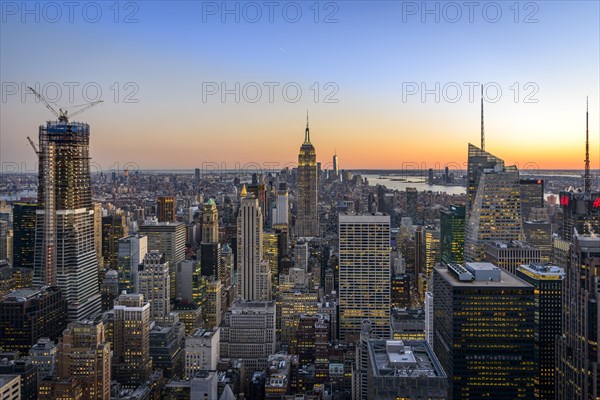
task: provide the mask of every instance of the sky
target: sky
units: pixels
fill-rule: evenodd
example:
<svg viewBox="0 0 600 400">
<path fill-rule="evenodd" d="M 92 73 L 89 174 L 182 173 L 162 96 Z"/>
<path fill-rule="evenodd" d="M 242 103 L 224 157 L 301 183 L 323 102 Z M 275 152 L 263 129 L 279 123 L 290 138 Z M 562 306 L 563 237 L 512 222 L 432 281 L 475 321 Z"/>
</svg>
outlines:
<svg viewBox="0 0 600 400">
<path fill-rule="evenodd" d="M 74 112 L 83 104 L 99 99 L 104 101 L 72 119 L 91 124 L 90 150 L 95 170 L 136 169 L 238 168 L 255 164 L 273 169 L 294 164 L 303 141 L 308 110 L 312 143 L 323 166 L 328 167 L 336 152 L 342 169 L 381 169 L 465 167 L 468 143 L 480 144 L 480 84 L 484 84 L 484 110 L 486 150 L 521 168 L 583 168 L 586 99 L 589 95 L 589 125 L 592 168 L 600 168 L 599 102 L 600 98 L 600 1 L 477 2 L 348 1 L 168 2 L 40 2 L 0 1 L 0 79 L 2 86 L 0 117 L 0 160 L 3 171 L 36 171 L 36 158 L 25 137 L 37 140 L 38 126 L 55 117 L 25 89 L 30 85 L 58 107 Z"/>
</svg>

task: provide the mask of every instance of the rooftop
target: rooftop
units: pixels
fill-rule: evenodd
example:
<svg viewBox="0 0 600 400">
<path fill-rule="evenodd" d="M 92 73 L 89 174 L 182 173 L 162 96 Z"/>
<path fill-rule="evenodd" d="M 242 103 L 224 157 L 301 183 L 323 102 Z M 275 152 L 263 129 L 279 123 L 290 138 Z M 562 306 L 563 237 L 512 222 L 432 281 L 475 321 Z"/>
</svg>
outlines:
<svg viewBox="0 0 600 400">
<path fill-rule="evenodd" d="M 369 340 L 368 345 L 369 356 L 373 370 L 373 374 L 377 377 L 400 377 L 409 378 L 436 377 L 445 379 L 446 375 L 437 358 L 426 341 L 378 340 Z"/>
<path fill-rule="evenodd" d="M 467 263 L 466 266 L 455 264 L 449 264 L 446 266 L 437 266 L 433 268 L 448 282 L 455 287 L 504 287 L 509 288 L 519 287 L 517 288 L 531 287 L 531 285 L 506 271 L 497 267 L 490 263 Z M 477 279 L 476 276 L 487 277 L 489 272 L 499 277 L 499 279 L 492 280 L 484 279 Z M 460 280 L 456 274 L 452 272 L 452 268 L 462 271 Z M 470 279 L 463 279 L 465 273 L 471 275 Z M 488 264 L 487 266 L 480 264 Z"/>
<path fill-rule="evenodd" d="M 551 280 L 564 279 L 565 275 L 564 269 L 560 267 L 548 264 L 530 264 L 528 265 L 520 265 L 516 270 L 526 275 L 531 277 L 531 278 L 543 280 Z"/>
</svg>

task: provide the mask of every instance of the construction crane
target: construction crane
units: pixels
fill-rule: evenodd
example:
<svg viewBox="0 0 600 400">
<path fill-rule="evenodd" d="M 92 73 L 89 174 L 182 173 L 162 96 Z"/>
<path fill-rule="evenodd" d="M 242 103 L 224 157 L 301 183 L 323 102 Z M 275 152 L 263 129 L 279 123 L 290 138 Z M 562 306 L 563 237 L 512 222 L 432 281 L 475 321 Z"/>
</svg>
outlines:
<svg viewBox="0 0 600 400">
<path fill-rule="evenodd" d="M 54 115 L 58 118 L 59 122 L 68 123 L 68 119 L 80 114 L 85 111 L 94 106 L 104 101 L 100 100 L 83 105 L 84 107 L 71 114 L 69 117 L 68 111 L 61 108 L 59 108 L 59 113 L 54 109 L 44 97 L 32 88 L 28 86 L 28 88 Z"/>
<path fill-rule="evenodd" d="M 39 155 L 39 151 L 37 147 L 33 141 L 29 136 L 27 136 L 27 140 L 28 140 L 31 146 L 37 155 Z"/>
</svg>

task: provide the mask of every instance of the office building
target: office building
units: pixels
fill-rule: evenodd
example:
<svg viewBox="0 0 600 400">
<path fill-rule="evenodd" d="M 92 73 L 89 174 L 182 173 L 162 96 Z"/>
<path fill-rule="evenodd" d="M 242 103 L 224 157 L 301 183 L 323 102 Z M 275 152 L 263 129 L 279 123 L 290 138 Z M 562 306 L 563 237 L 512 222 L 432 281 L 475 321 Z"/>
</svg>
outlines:
<svg viewBox="0 0 600 400">
<path fill-rule="evenodd" d="M 124 386 L 134 388 L 146 381 L 151 373 L 152 361 L 149 351 L 150 311 L 150 304 L 144 300 L 144 296 L 140 294 L 123 294 L 115 301 L 113 330 L 114 340 L 114 346 L 112 359 L 113 373 L 113 378 Z"/>
<path fill-rule="evenodd" d="M 144 225 L 140 226 L 139 233 L 148 236 L 148 251 L 156 250 L 164 255 L 165 261 L 169 263 L 170 283 L 171 285 L 170 290 L 171 300 L 175 300 L 176 290 L 176 265 L 181 261 L 185 260 L 186 256 L 185 252 L 186 246 L 186 236 L 187 232 L 185 224 L 178 222 L 174 223 L 168 222 L 157 222 L 153 220 L 146 220 Z"/>
<path fill-rule="evenodd" d="M 440 233 L 441 261 L 447 263 L 463 263 L 464 259 L 465 210 L 465 206 L 461 205 L 452 205 L 445 209 L 440 211 Z"/>
<path fill-rule="evenodd" d="M 4 400 L 21 400 L 21 384 L 20 379 L 22 378 L 18 375 L 10 374 L 2 374 L 0 377 L 0 398 Z"/>
<path fill-rule="evenodd" d="M 406 212 L 407 216 L 411 218 L 412 222 L 416 224 L 421 221 L 418 210 L 418 192 L 416 188 L 408 187 L 407 186 L 405 195 L 406 197 Z"/>
<path fill-rule="evenodd" d="M 156 250 L 163 254 L 166 262 L 175 265 L 179 262 L 185 260 L 186 229 L 185 224 L 178 222 L 173 223 L 169 222 L 157 222 L 154 220 L 147 220 L 144 224 L 140 226 L 139 230 L 140 234 L 147 236 L 147 245 L 148 251 Z"/>
<path fill-rule="evenodd" d="M 341 340 L 349 340 L 352 336 L 357 337 L 360 333 L 363 320 L 371 320 L 373 333 L 382 338 L 390 337 L 390 216 L 380 214 L 366 215 L 339 214 L 339 323 Z"/>
<path fill-rule="evenodd" d="M 102 251 L 102 238 L 103 240 L 102 231 L 102 227 L 103 209 L 101 203 L 93 203 L 94 215 L 94 246 L 96 254 L 97 265 L 98 271 L 98 277 L 100 278 L 104 269 L 104 259 Z"/>
<path fill-rule="evenodd" d="M 177 222 L 177 202 L 175 196 L 159 196 L 157 199 L 157 207 L 156 214 L 159 222 L 170 222 L 172 223 Z"/>
<path fill-rule="evenodd" d="M 75 378 L 81 383 L 83 391 L 83 399 L 93 399 L 110 400 L 111 363 L 110 352 L 110 345 L 105 336 L 103 321 L 82 320 L 70 323 L 64 332 L 61 340 L 58 345 L 58 369 L 57 378 L 62 379 Z"/>
<path fill-rule="evenodd" d="M 520 179 L 519 183 L 521 200 L 521 214 L 524 222 L 531 219 L 531 211 L 535 208 L 544 208 L 544 181 L 540 179 Z"/>
<path fill-rule="evenodd" d="M 596 400 L 600 394 L 600 376 L 598 370 L 600 363 L 600 353 L 598 349 L 600 318 L 598 303 L 600 299 L 600 238 L 594 235 L 574 233 L 569 254 L 569 260 L 563 285 L 562 298 L 562 335 L 557 339 L 556 380 L 556 400 Z"/>
<path fill-rule="evenodd" d="M 281 292 L 279 300 L 280 316 L 278 319 L 281 329 L 281 344 L 289 347 L 291 354 L 296 354 L 297 345 L 296 340 L 299 319 L 303 315 L 314 315 L 317 311 L 318 293 L 306 289 L 304 290 L 294 290 Z"/>
<path fill-rule="evenodd" d="M 220 328 L 216 328 L 211 330 L 207 330 L 200 328 L 191 335 L 186 336 L 185 343 L 185 377 L 192 377 L 196 372 L 204 370 L 213 370 L 217 369 L 217 364 L 220 357 Z"/>
<path fill-rule="evenodd" d="M 148 251 L 148 240 L 147 236 L 139 235 L 131 235 L 118 240 L 118 261 L 119 283 L 119 289 L 121 293 L 124 289 L 128 293 L 138 293 L 138 267 L 143 261 Z"/>
<path fill-rule="evenodd" d="M 55 121 L 48 121 L 46 125 L 39 128 L 39 143 L 38 202 L 41 207 L 37 211 L 34 265 L 34 285 L 60 286 L 68 305 L 68 319 L 73 320 L 84 318 L 100 310 L 101 303 L 98 285 L 98 272 L 94 239 L 94 210 L 91 198 L 91 190 L 89 144 L 90 129 L 88 124 L 75 122 Z"/>
<path fill-rule="evenodd" d="M 468 148 L 467 184 L 467 214 L 469 214 L 474 204 L 480 181 L 480 179 L 485 170 L 504 169 L 504 161 L 481 149 L 469 143 Z M 519 195 L 520 193 L 520 186 L 519 189 Z"/>
<path fill-rule="evenodd" d="M 57 378 L 48 377 L 39 382 L 39 387 L 38 400 L 54 400 L 58 399 L 65 400 L 83 400 L 83 389 L 82 385 L 78 379 L 74 378 L 59 379 Z"/>
<path fill-rule="evenodd" d="M 36 367 L 29 358 L 21 358 L 10 360 L 5 358 L 0 360 L 0 376 L 5 375 L 18 375 L 20 378 L 20 384 L 21 400 L 35 400 L 37 397 L 38 382 L 37 377 Z"/>
<path fill-rule="evenodd" d="M 206 287 L 206 301 L 204 304 L 203 315 L 204 313 L 205 326 L 209 329 L 217 327 L 221 324 L 223 314 L 222 301 L 222 293 L 223 287 L 220 280 L 219 280 L 212 277 L 207 280 Z"/>
<path fill-rule="evenodd" d="M 271 297 L 271 277 L 268 262 L 264 263 L 262 259 L 263 251 L 263 221 L 262 213 L 257 200 L 252 194 L 242 198 L 239 213 L 237 227 L 237 295 L 239 299 L 251 301 L 268 301 Z"/>
<path fill-rule="evenodd" d="M 102 217 L 102 252 L 105 266 L 113 268 L 117 265 L 118 261 L 119 243 L 120 239 L 128 236 L 129 232 L 126 215 L 122 210 L 117 210 L 111 215 Z"/>
<path fill-rule="evenodd" d="M 534 398 L 535 357 L 534 346 L 534 290 L 532 285 L 489 263 L 466 263 L 464 267 L 458 264 L 448 264 L 434 268 L 433 283 L 434 335 L 434 351 L 448 376 L 450 399 L 479 399 L 488 397 L 498 399 Z"/>
<path fill-rule="evenodd" d="M 555 400 L 555 380 L 556 340 L 562 333 L 562 282 L 565 276 L 564 269 L 556 266 L 538 264 L 520 265 L 515 272 L 517 276 L 534 287 L 534 318 L 535 324 L 534 328 L 536 371 L 534 380 L 535 386 L 535 399 Z"/>
<path fill-rule="evenodd" d="M 152 369 L 161 369 L 165 379 L 177 379 L 182 378 L 184 370 L 184 351 L 181 347 L 180 341 L 176 331 L 176 327 L 157 323 L 150 329 L 149 344 L 149 350 L 152 361 Z"/>
<path fill-rule="evenodd" d="M 368 340 L 367 347 L 368 359 L 366 397 L 368 399 L 395 400 L 399 398 L 414 399 L 443 400 L 448 398 L 448 385 L 447 376 L 428 342 L 422 341 L 372 340 Z"/>
<path fill-rule="evenodd" d="M 310 141 L 310 134 L 307 115 L 307 123 L 305 131 L 305 139 L 302 145 L 298 156 L 296 210 L 296 219 L 295 232 L 297 237 L 315 237 L 319 236 L 318 204 L 317 193 L 317 182 L 318 180 L 315 148 Z"/>
<path fill-rule="evenodd" d="M 150 251 L 144 258 L 143 263 L 138 267 L 139 293 L 143 295 L 145 301 L 149 302 L 150 306 L 150 319 L 153 320 L 164 317 L 170 313 L 170 285 L 169 263 L 165 261 L 164 255 L 156 251 Z"/>
<path fill-rule="evenodd" d="M 34 264 L 35 239 L 36 219 L 36 210 L 40 207 L 36 204 L 22 203 L 13 203 L 13 268 L 28 268 L 33 270 Z"/>
<path fill-rule="evenodd" d="M 497 166 L 493 169 L 483 169 L 479 174 L 477 189 L 471 208 L 468 212 L 465 231 L 465 261 L 476 262 L 485 261 L 485 246 L 487 242 L 497 240 L 503 241 L 522 240 L 523 238 L 520 203 L 519 173 L 515 166 L 504 167 L 502 162 L 501 166 Z"/>
<path fill-rule="evenodd" d="M 562 226 L 559 232 L 561 238 L 570 242 L 576 229 L 579 234 L 600 233 L 600 192 L 570 192 L 560 192 L 559 199 L 560 205 L 563 212 Z"/>
<path fill-rule="evenodd" d="M 541 263 L 541 253 L 539 249 L 525 242 L 516 240 L 507 242 L 501 241 L 492 241 L 486 243 L 484 260 L 492 264 L 513 274 L 516 274 L 516 270 L 518 266 L 525 264 Z"/>
<path fill-rule="evenodd" d="M 15 290 L 4 297 L 0 302 L 0 348 L 2 352 L 19 351 L 21 355 L 27 355 L 30 349 L 40 338 L 45 337 L 55 340 L 60 336 L 66 326 L 67 316 L 67 304 L 59 287 L 44 287 L 40 288 L 31 288 Z"/>
<path fill-rule="evenodd" d="M 287 183 L 285 182 L 280 182 L 277 193 L 276 213 L 275 211 L 274 216 L 273 226 L 283 226 L 287 227 L 289 223 L 289 201 Z"/>
<path fill-rule="evenodd" d="M 48 376 L 53 376 L 56 368 L 58 347 L 55 342 L 47 338 L 41 338 L 29 351 L 29 358 L 37 368 L 38 382 Z"/>
<path fill-rule="evenodd" d="M 547 263 L 551 261 L 552 253 L 552 225 L 550 222 L 540 221 L 523 221 L 523 229 L 526 242 L 540 250 L 540 261 L 543 263 Z"/>
<path fill-rule="evenodd" d="M 242 302 L 236 301 L 226 313 L 220 332 L 220 358 L 242 359 L 247 372 L 251 373 L 256 370 L 266 369 L 268 356 L 275 353 L 276 345 L 276 306 L 274 301 L 266 302 Z"/>
</svg>

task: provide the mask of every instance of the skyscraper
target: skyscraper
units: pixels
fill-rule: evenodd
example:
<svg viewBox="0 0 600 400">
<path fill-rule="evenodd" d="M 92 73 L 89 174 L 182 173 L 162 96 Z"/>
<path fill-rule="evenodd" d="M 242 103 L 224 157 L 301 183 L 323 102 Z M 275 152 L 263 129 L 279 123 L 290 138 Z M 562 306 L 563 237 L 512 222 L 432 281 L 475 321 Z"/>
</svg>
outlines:
<svg viewBox="0 0 600 400">
<path fill-rule="evenodd" d="M 86 317 L 100 310 L 101 302 L 98 283 L 96 253 L 94 241 L 94 208 L 91 200 L 89 142 L 90 130 L 88 124 L 75 122 L 49 121 L 46 125 L 39 128 L 39 145 L 38 202 L 41 208 L 37 211 L 36 232 L 36 245 L 34 261 L 34 285 L 59 285 L 68 303 L 68 314 L 70 321 Z"/>
<path fill-rule="evenodd" d="M 457 264 L 448 264 L 433 269 L 434 350 L 448 376 L 452 400 L 488 398 L 513 400 L 519 398 L 534 399 L 534 311 L 533 286 L 489 263 L 468 263 L 464 266 Z"/>
<path fill-rule="evenodd" d="M 148 251 L 148 236 L 138 235 L 129 236 L 119 239 L 118 244 L 118 259 L 119 287 L 120 291 L 126 290 L 129 293 L 138 293 L 138 266 L 143 262 L 144 258 Z"/>
<path fill-rule="evenodd" d="M 238 276 L 237 287 L 238 297 L 243 300 L 254 300 L 263 301 L 270 300 L 271 290 L 270 291 L 271 279 L 268 263 L 262 263 L 263 245 L 263 219 L 262 212 L 258 204 L 258 201 L 251 193 L 245 197 L 241 199 L 237 228 L 237 271 Z"/>
<path fill-rule="evenodd" d="M 5 296 L 0 302 L 0 352 L 19 351 L 22 355 L 26 355 L 31 347 L 42 337 L 47 337 L 54 341 L 60 336 L 66 325 L 67 313 L 67 305 L 61 290 L 56 287 L 43 287 L 39 288 L 29 288 L 16 290 Z"/>
<path fill-rule="evenodd" d="M 202 213 L 202 240 L 200 250 L 202 275 L 207 276 L 211 276 L 219 280 L 220 270 L 221 249 L 219 241 L 219 235 L 218 212 L 216 205 L 213 199 L 209 199 L 204 205 Z"/>
<path fill-rule="evenodd" d="M 28 268 L 33 269 L 34 265 L 34 253 L 36 221 L 36 210 L 40 207 L 36 204 L 20 203 L 13 204 L 13 268 Z"/>
<path fill-rule="evenodd" d="M 516 271 L 516 276 L 534 286 L 534 318 L 535 324 L 534 331 L 535 347 L 536 373 L 534 381 L 535 385 L 535 394 L 537 399 L 555 400 L 555 358 L 556 338 L 562 334 L 561 318 L 562 314 L 562 282 L 565 274 L 563 269 L 556 266 L 536 264 L 520 265 Z"/>
<path fill-rule="evenodd" d="M 103 211 L 101 203 L 93 203 L 94 211 L 94 245 L 96 253 L 97 266 L 98 270 L 98 275 L 100 278 L 104 269 L 104 261 L 102 251 L 102 223 Z"/>
<path fill-rule="evenodd" d="M 540 179 L 521 179 L 520 182 L 521 204 L 521 212 L 523 221 L 530 220 L 530 213 L 533 208 L 544 208 L 544 181 Z"/>
<path fill-rule="evenodd" d="M 465 223 L 465 206 L 461 205 L 451 205 L 445 210 L 440 211 L 440 220 L 441 225 L 440 230 L 441 261 L 447 263 L 462 263 L 464 259 L 464 245 Z"/>
<path fill-rule="evenodd" d="M 104 264 L 113 268 L 117 265 L 118 255 L 118 241 L 122 238 L 128 236 L 128 228 L 126 214 L 121 210 L 117 210 L 111 215 L 102 218 L 102 252 L 104 260 Z"/>
<path fill-rule="evenodd" d="M 213 199 L 209 199 L 203 206 L 202 215 L 202 243 L 215 243 L 219 241 L 219 231 L 218 214 L 218 210 L 215 202 Z"/>
<path fill-rule="evenodd" d="M 177 222 L 177 202 L 174 196 L 159 196 L 157 199 L 157 212 L 156 214 L 159 222 Z"/>
<path fill-rule="evenodd" d="M 470 208 L 467 213 L 467 217 L 465 233 L 465 261 L 483 261 L 485 257 L 485 246 L 487 242 L 495 240 L 506 241 L 523 240 L 520 200 L 519 174 L 517 168 L 513 166 L 505 167 L 503 161 L 496 158 L 478 149 L 474 146 L 469 145 L 469 171 L 478 176 L 473 199 Z M 473 188 L 469 186 L 468 191 L 469 197 Z M 482 165 L 487 163 L 495 165 L 493 167 Z M 478 156 L 472 156 L 471 151 L 475 152 Z M 469 179 L 469 185 L 473 183 Z"/>
<path fill-rule="evenodd" d="M 114 312 L 114 347 L 112 359 L 113 369 L 113 378 L 126 387 L 136 387 L 147 380 L 151 372 L 152 362 L 149 351 L 150 313 L 150 304 L 144 301 L 144 296 L 140 294 L 123 294 L 115 301 Z"/>
<path fill-rule="evenodd" d="M 138 279 L 139 293 L 144 295 L 144 299 L 150 303 L 150 318 L 153 320 L 165 317 L 170 311 L 170 285 L 169 263 L 164 261 L 164 256 L 157 251 L 151 251 L 145 255 L 142 265 L 139 266 L 138 273 Z"/>
<path fill-rule="evenodd" d="M 339 287 L 340 339 L 344 340 L 353 337 L 357 338 L 361 331 L 363 320 L 370 320 L 373 333 L 382 338 L 389 337 L 390 323 L 390 216 L 379 214 L 373 215 L 369 214 L 361 215 L 339 214 Z"/>
<path fill-rule="evenodd" d="M 333 157 L 333 173 L 335 178 L 338 179 L 339 179 L 339 159 L 336 152 Z"/>
<path fill-rule="evenodd" d="M 266 368 L 269 355 L 274 354 L 276 347 L 276 306 L 275 301 L 262 302 L 242 301 L 236 301 L 226 313 L 223 323 L 220 329 L 220 358 L 238 358 L 243 359 L 247 374 L 252 375 L 253 371 Z"/>
<path fill-rule="evenodd" d="M 315 148 L 310 141 L 310 135 L 307 114 L 307 123 L 305 133 L 305 139 L 300 149 L 298 157 L 297 195 L 296 234 L 299 237 L 315 237 L 319 236 L 318 206 L 317 189 L 317 168 Z"/>
<path fill-rule="evenodd" d="M 274 226 L 281 225 L 287 227 L 289 220 L 289 207 L 288 196 L 287 183 L 281 182 L 278 189 L 277 194 L 277 199 L 276 214 L 273 216 L 275 217 L 273 223 Z"/>
<path fill-rule="evenodd" d="M 99 320 L 83 320 L 70 323 L 64 332 L 58 347 L 58 371 L 57 375 L 59 379 L 76 378 L 83 385 L 83 399 L 96 400 L 110 400 L 110 388 L 111 374 L 110 343 L 106 340 L 103 322 Z"/>
<path fill-rule="evenodd" d="M 469 143 L 468 148 L 467 184 L 467 214 L 469 213 L 474 203 L 479 185 L 479 180 L 485 169 L 504 168 L 504 161 L 481 149 Z"/>
<path fill-rule="evenodd" d="M 556 400 L 596 400 L 600 395 L 600 352 L 597 345 L 600 338 L 600 315 L 598 305 L 600 298 L 600 238 L 595 235 L 574 233 L 570 249 L 570 257 L 563 286 L 562 299 L 562 334 L 557 341 L 557 351 Z"/>
</svg>

